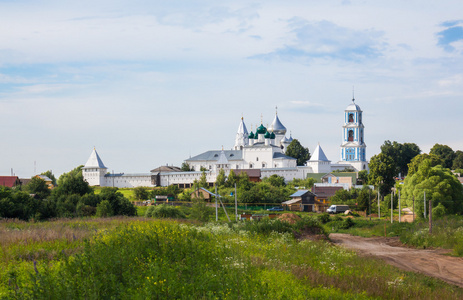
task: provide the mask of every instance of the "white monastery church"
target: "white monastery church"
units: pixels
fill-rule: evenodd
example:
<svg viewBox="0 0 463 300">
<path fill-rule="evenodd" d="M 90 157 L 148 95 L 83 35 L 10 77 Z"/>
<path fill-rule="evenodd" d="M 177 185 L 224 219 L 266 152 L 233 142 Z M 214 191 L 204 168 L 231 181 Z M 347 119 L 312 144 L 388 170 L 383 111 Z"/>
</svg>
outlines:
<svg viewBox="0 0 463 300">
<path fill-rule="evenodd" d="M 204 171 L 208 182 L 213 185 L 220 170 L 224 170 L 227 176 L 232 169 L 235 173 L 247 172 L 249 176 L 257 180 L 274 174 L 284 177 L 287 182 L 295 178 L 304 179 L 310 173 L 321 173 L 325 174 L 335 170 L 350 169 L 355 171 L 368 170 L 368 163 L 366 159 L 366 146 L 364 140 L 364 126 L 362 122 L 362 111 L 352 98 L 352 103 L 345 109 L 340 162 L 332 163 L 325 155 L 320 145 L 316 147 L 310 159 L 305 166 L 296 166 L 296 159 L 285 155 L 285 151 L 294 138 L 286 138 L 287 130 L 276 113 L 272 124 L 267 128 L 262 124 L 253 131 L 249 133 L 242 117 L 236 134 L 234 146 L 231 150 L 211 150 L 185 160 L 193 171 L 182 171 L 179 167 L 164 166 L 151 170 L 150 173 L 132 174 L 109 174 L 95 148 L 82 170 L 84 178 L 91 186 L 103 186 L 124 188 L 143 186 L 147 187 L 164 186 L 175 184 L 182 188 L 191 186 L 195 180 L 199 180 Z"/>
</svg>

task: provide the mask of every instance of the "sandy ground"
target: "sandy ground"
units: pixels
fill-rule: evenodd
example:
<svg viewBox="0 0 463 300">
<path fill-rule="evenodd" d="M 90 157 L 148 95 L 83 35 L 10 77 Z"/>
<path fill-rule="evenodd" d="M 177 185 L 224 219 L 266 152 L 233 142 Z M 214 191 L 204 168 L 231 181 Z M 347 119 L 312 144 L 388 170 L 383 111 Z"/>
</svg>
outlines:
<svg viewBox="0 0 463 300">
<path fill-rule="evenodd" d="M 364 238 L 356 236 L 352 236 L 347 234 L 337 234 L 333 233 L 328 237 L 336 244 L 356 251 L 364 255 L 369 255 L 378 257 L 395 266 L 404 270 L 409 271 L 418 272 L 430 276 L 435 277 L 452 284 L 463 287 L 463 258 L 446 256 L 447 250 L 425 250 L 401 247 L 398 238 L 386 238 L 382 237 Z"/>
</svg>

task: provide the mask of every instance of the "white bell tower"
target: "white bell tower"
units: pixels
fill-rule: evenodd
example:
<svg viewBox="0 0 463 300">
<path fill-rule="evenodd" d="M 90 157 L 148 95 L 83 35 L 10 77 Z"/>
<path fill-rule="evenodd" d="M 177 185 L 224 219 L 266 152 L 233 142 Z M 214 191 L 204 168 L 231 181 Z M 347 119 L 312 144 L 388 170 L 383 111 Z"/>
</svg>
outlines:
<svg viewBox="0 0 463 300">
<path fill-rule="evenodd" d="M 356 103 L 354 97 L 351 104 L 345 109 L 344 115 L 343 136 L 343 141 L 341 147 L 341 160 L 339 163 L 352 165 L 356 171 L 368 170 L 368 164 L 366 160 L 366 145 L 364 139 L 364 127 L 362 119 L 362 111 Z"/>
</svg>

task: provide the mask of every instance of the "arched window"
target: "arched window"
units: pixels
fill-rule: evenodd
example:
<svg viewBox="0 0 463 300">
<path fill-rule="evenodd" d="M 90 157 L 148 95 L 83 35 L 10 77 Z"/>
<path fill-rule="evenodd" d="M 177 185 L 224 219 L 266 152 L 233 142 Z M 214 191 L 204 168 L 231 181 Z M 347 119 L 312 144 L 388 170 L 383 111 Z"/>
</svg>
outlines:
<svg viewBox="0 0 463 300">
<path fill-rule="evenodd" d="M 249 164 L 249 168 L 252 169 L 253 168 L 253 164 L 251 164 L 253 163 Z"/>
<path fill-rule="evenodd" d="M 350 113 L 348 118 L 348 122 L 351 123 L 355 122 L 354 121 L 354 114 Z"/>
<path fill-rule="evenodd" d="M 353 141 L 354 139 L 354 132 L 353 130 L 349 130 L 348 133 L 348 141 Z"/>
<path fill-rule="evenodd" d="M 256 161 L 259 161 L 259 159 L 260 158 L 256 157 Z"/>
</svg>

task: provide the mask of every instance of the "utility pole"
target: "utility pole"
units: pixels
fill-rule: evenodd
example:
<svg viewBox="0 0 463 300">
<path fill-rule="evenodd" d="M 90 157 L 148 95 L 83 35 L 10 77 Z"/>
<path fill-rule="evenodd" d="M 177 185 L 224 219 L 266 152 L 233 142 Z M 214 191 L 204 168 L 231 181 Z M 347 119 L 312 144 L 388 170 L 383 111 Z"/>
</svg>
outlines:
<svg viewBox="0 0 463 300">
<path fill-rule="evenodd" d="M 415 199 L 413 195 L 413 213 L 412 211 L 413 215 L 413 223 L 415 220 L 415 212 L 414 214 L 415 208 Z"/>
<path fill-rule="evenodd" d="M 426 193 L 424 190 L 424 219 L 426 219 Z"/>
<path fill-rule="evenodd" d="M 369 199 L 368 204 L 369 208 L 369 212 L 370 222 L 371 220 L 371 189 L 369 189 Z"/>
<path fill-rule="evenodd" d="M 391 196 L 391 225 L 393 222 L 393 209 L 394 195 L 394 191 L 392 191 Z"/>
<path fill-rule="evenodd" d="M 235 185 L 235 220 L 238 221 L 238 217 L 237 206 L 237 193 L 236 182 Z"/>
<path fill-rule="evenodd" d="M 216 217 L 216 221 L 218 221 L 218 205 L 217 196 L 218 198 L 217 193 L 217 185 L 215 185 L 215 209 Z"/>
<path fill-rule="evenodd" d="M 399 208 L 398 206 L 399 210 L 399 223 L 401 223 L 401 194 L 399 189 L 399 196 L 398 200 Z"/>
<path fill-rule="evenodd" d="M 429 200 L 429 233 L 432 234 L 432 200 L 433 199 Z"/>
<path fill-rule="evenodd" d="M 378 216 L 379 220 L 381 218 L 380 205 L 380 197 L 379 186 L 378 188 L 378 195 L 377 199 L 378 197 L 377 203 L 378 201 Z"/>
</svg>

